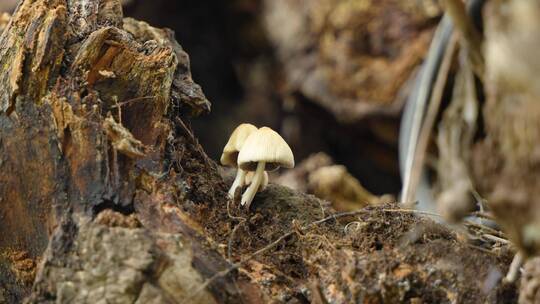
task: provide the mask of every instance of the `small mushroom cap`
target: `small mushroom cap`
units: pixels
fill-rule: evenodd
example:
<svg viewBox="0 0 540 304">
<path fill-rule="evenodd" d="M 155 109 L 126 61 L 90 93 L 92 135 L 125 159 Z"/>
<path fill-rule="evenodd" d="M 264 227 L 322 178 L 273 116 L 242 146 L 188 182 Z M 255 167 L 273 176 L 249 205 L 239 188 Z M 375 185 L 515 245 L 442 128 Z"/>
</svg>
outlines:
<svg viewBox="0 0 540 304">
<path fill-rule="evenodd" d="M 255 171 L 258 163 L 261 162 L 266 162 L 265 171 L 271 171 L 281 167 L 290 168 L 294 168 L 294 157 L 290 148 L 283 138 L 278 133 L 267 127 L 262 127 L 247 138 L 238 156 L 238 167 L 247 171 Z"/>
<path fill-rule="evenodd" d="M 261 191 L 265 189 L 268 185 L 269 181 L 268 173 L 266 172 L 267 171 L 263 172 L 263 178 L 260 185 L 258 190 Z M 253 179 L 255 172 L 251 171 L 246 174 L 246 185 L 250 185 Z"/>
<path fill-rule="evenodd" d="M 237 167 L 237 161 L 238 155 L 245 141 L 251 133 L 257 131 L 257 128 L 251 124 L 245 123 L 240 125 L 234 130 L 229 139 L 223 150 L 220 161 L 223 165 Z"/>
</svg>

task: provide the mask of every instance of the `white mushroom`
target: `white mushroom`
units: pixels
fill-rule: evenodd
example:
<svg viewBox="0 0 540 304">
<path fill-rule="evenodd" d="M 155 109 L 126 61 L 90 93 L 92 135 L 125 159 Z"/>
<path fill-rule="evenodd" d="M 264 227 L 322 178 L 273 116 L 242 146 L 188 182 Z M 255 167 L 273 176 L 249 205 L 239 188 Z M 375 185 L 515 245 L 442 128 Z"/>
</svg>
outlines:
<svg viewBox="0 0 540 304">
<path fill-rule="evenodd" d="M 244 193 L 242 197 L 241 204 L 246 205 L 248 209 L 264 177 L 265 170 L 272 171 L 280 167 L 290 168 L 294 168 L 294 157 L 290 148 L 282 137 L 278 133 L 267 127 L 263 127 L 250 135 L 246 140 L 238 156 L 238 167 L 243 170 L 255 172 L 253 178 L 252 183 Z"/>
<path fill-rule="evenodd" d="M 260 185 L 258 190 L 256 191 L 261 191 L 265 190 L 269 182 L 268 172 L 267 174 L 266 170 L 263 175 L 263 178 Z M 247 173 L 245 179 L 245 185 L 250 185 L 252 181 L 254 176 L 254 172 L 253 171 Z"/>
<path fill-rule="evenodd" d="M 258 130 L 256 127 L 250 124 L 245 123 L 240 125 L 234 130 L 229 139 L 223 150 L 220 161 L 224 165 L 228 166 L 237 167 L 237 161 L 239 153 L 245 141 L 250 134 Z M 236 190 L 239 187 L 243 187 L 245 183 L 245 179 L 246 171 L 239 168 L 236 175 L 235 179 L 228 193 L 229 197 L 233 198 Z"/>
</svg>

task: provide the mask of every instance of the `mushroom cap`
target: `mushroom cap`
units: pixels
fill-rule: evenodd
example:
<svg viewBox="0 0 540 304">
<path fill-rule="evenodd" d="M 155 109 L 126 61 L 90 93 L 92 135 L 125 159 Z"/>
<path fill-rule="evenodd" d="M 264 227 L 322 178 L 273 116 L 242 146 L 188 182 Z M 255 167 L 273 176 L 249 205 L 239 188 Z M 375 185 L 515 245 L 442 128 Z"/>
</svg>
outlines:
<svg viewBox="0 0 540 304">
<path fill-rule="evenodd" d="M 247 123 L 243 123 L 238 126 L 233 132 L 223 150 L 220 160 L 223 165 L 237 167 L 237 161 L 238 155 L 245 141 L 249 135 L 258 130 L 254 125 Z"/>
<path fill-rule="evenodd" d="M 261 162 L 266 162 L 265 171 L 271 171 L 281 167 L 290 168 L 294 168 L 294 156 L 290 148 L 283 138 L 278 133 L 267 127 L 263 127 L 252 133 L 246 140 L 238 156 L 238 167 L 247 171 L 255 171 L 258 163 Z"/>
<path fill-rule="evenodd" d="M 260 185 L 258 191 L 261 191 L 265 189 L 268 185 L 269 181 L 269 177 L 267 171 L 263 172 L 263 177 Z M 246 174 L 246 185 L 250 185 L 253 179 L 255 172 L 253 171 L 251 171 Z"/>
</svg>

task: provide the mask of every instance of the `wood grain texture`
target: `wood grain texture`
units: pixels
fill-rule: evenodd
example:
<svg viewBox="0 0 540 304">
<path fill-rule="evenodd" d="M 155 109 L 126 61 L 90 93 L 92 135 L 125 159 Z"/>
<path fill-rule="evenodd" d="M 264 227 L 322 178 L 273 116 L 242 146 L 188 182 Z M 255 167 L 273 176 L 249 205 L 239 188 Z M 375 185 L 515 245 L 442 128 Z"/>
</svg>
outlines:
<svg viewBox="0 0 540 304">
<path fill-rule="evenodd" d="M 7 234 L 0 239 L 0 299 L 11 302 L 46 303 L 97 303 L 103 300 L 134 303 L 176 303 L 206 278 L 227 267 L 228 263 L 197 232 L 193 221 L 169 215 L 172 209 L 163 204 L 175 204 L 177 195 L 197 203 L 226 197 L 215 167 L 209 160 L 190 131 L 186 116 L 209 112 L 210 106 L 201 89 L 191 78 L 188 57 L 169 30 L 156 29 L 145 23 L 123 18 L 120 2 L 116 0 L 23 0 L 0 37 L 0 229 Z M 239 291 L 223 278 L 193 298 L 192 303 L 234 302 Z M 190 189 L 177 187 L 192 174 L 198 176 L 188 179 L 205 190 L 202 196 Z M 165 218 L 158 221 L 146 210 L 153 210 Z M 172 152 L 190 150 L 182 154 Z"/>
</svg>

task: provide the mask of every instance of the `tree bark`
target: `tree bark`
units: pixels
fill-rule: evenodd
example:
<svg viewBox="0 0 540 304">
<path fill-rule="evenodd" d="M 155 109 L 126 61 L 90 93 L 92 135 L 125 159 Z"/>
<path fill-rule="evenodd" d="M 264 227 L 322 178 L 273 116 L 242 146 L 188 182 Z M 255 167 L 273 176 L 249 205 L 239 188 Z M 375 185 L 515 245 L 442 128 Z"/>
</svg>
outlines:
<svg viewBox="0 0 540 304">
<path fill-rule="evenodd" d="M 207 278 L 230 265 L 209 246 L 196 227 L 174 203 L 178 197 L 193 204 L 218 201 L 225 196 L 224 188 L 213 163 L 209 161 L 191 132 L 185 117 L 209 111 L 211 105 L 191 78 L 188 56 L 174 39 L 171 31 L 153 28 L 143 22 L 123 18 L 120 2 L 116 0 L 23 0 L 0 38 L 0 230 L 5 234 L 0 240 L 0 300 L 19 303 L 25 296 L 28 303 L 99 303 L 109 301 L 120 303 L 176 303 Z M 192 303 L 235 302 L 239 292 L 225 275 L 192 298 Z"/>
</svg>

